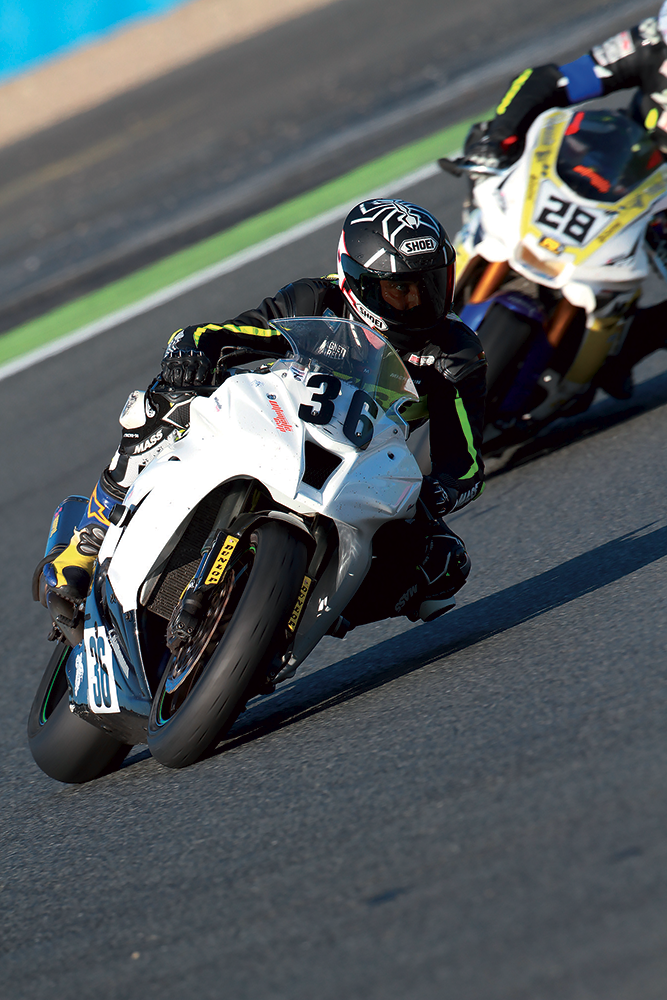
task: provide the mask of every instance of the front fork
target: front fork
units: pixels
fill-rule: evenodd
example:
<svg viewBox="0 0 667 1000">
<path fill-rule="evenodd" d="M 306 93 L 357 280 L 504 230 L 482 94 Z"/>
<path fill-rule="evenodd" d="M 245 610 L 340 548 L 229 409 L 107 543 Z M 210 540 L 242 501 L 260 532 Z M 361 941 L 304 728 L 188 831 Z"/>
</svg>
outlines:
<svg viewBox="0 0 667 1000">
<path fill-rule="evenodd" d="M 587 392 L 607 358 L 618 353 L 625 339 L 634 314 L 634 308 L 640 293 L 639 288 L 614 294 L 604 293 L 598 296 L 595 310 L 587 314 L 585 330 L 577 352 L 568 370 L 563 375 L 551 369 L 546 369 L 539 378 L 538 385 L 546 391 L 546 399 L 531 412 L 531 419 L 539 421 L 547 419 L 564 405 Z M 577 311 L 568 302 L 570 309 Z M 561 338 L 567 330 L 562 330 Z M 560 304 L 567 303 L 564 298 Z"/>
</svg>

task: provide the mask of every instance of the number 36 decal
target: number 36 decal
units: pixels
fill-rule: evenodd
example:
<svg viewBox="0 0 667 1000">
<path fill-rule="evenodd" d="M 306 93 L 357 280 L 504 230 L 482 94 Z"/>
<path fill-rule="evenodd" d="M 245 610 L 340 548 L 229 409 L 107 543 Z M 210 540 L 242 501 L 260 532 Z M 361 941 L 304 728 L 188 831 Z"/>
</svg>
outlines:
<svg viewBox="0 0 667 1000">
<path fill-rule="evenodd" d="M 308 388 L 319 390 L 312 393 L 311 404 L 300 404 L 298 415 L 303 421 L 318 425 L 327 425 L 334 415 L 335 409 L 334 401 L 340 393 L 341 387 L 340 379 L 330 374 L 322 373 L 311 375 L 306 384 Z M 378 406 L 369 394 L 358 388 L 352 397 L 343 426 L 343 431 L 348 440 L 361 449 L 366 449 L 373 437 L 373 420 L 379 412 Z"/>
</svg>

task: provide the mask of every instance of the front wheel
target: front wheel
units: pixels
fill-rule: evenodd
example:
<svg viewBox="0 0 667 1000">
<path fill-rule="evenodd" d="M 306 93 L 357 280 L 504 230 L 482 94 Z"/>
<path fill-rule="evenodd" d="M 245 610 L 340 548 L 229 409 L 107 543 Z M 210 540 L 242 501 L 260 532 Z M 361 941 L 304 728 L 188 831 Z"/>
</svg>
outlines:
<svg viewBox="0 0 667 1000">
<path fill-rule="evenodd" d="M 286 625 L 295 605 L 306 568 L 307 550 L 304 541 L 285 522 L 269 521 L 258 526 L 238 545 L 239 553 L 216 589 L 212 591 L 200 622 L 190 640 L 169 661 L 153 701 L 148 726 L 148 744 L 153 756 L 168 767 L 181 768 L 195 762 L 230 729 L 251 691 L 254 680 L 262 680 L 273 656 L 284 643 Z"/>
<path fill-rule="evenodd" d="M 487 358 L 487 390 L 485 423 L 490 423 L 495 420 L 509 391 L 518 375 L 535 333 L 535 323 L 499 303 L 495 303 L 491 307 L 477 331 Z"/>
<path fill-rule="evenodd" d="M 59 642 L 53 652 L 35 696 L 28 719 L 28 739 L 31 752 L 36 763 L 49 776 L 64 783 L 81 783 L 94 779 L 103 773 L 117 769 L 132 747 L 123 744 L 70 711 L 68 688 L 65 668 L 72 650 L 70 646 Z"/>
</svg>

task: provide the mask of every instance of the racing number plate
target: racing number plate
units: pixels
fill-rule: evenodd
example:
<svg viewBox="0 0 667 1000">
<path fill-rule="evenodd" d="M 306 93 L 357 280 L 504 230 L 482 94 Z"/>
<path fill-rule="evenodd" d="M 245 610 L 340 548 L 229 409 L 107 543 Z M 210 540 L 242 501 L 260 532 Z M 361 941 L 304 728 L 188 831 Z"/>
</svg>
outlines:
<svg viewBox="0 0 667 1000">
<path fill-rule="evenodd" d="M 87 627 L 84 632 L 84 646 L 87 662 L 88 696 L 88 705 L 95 714 L 118 713 L 119 709 L 118 699 L 113 667 L 113 657 L 109 641 L 104 628 L 100 626 Z"/>
</svg>

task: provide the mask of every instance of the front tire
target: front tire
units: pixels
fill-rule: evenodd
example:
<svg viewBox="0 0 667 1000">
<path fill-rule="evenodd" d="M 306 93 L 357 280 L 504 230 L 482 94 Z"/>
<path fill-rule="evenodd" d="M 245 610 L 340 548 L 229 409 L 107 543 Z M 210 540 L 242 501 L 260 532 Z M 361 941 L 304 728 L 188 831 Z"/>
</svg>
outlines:
<svg viewBox="0 0 667 1000">
<path fill-rule="evenodd" d="M 284 641 L 286 624 L 294 608 L 307 565 L 307 550 L 304 541 L 285 522 L 269 521 L 254 528 L 249 538 L 238 546 L 241 551 L 210 598 L 204 615 L 188 646 L 170 659 L 154 698 L 148 725 L 148 744 L 152 754 L 162 763 L 173 768 L 182 768 L 196 761 L 230 729 L 252 690 L 253 681 L 262 680 L 273 655 Z"/>
<path fill-rule="evenodd" d="M 534 325 L 526 318 L 496 302 L 489 310 L 478 330 L 478 334 L 487 358 L 487 394 L 485 423 L 493 422 L 522 365 L 534 336 Z"/>
<path fill-rule="evenodd" d="M 118 768 L 131 749 L 129 745 L 123 744 L 70 711 L 68 687 L 65 669 L 71 650 L 70 646 L 59 641 L 50 659 L 35 696 L 28 719 L 28 739 L 31 752 L 36 763 L 48 776 L 65 783 L 83 783 Z"/>
</svg>

